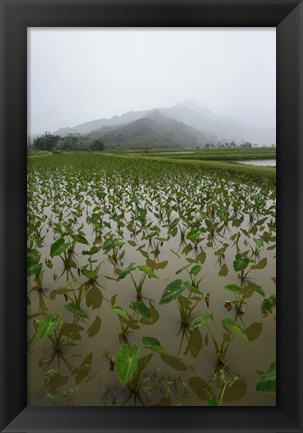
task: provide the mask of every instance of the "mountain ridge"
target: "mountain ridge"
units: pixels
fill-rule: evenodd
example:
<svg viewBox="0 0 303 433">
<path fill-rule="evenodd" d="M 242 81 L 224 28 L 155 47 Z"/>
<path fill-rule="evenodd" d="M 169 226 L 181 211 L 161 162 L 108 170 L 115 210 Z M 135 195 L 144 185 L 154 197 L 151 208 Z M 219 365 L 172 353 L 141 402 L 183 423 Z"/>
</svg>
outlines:
<svg viewBox="0 0 303 433">
<path fill-rule="evenodd" d="M 160 108 L 138 111 L 129 111 L 121 115 L 116 115 L 110 118 L 105 118 L 97 119 L 71 127 L 61 128 L 53 132 L 61 136 L 78 133 L 85 135 L 96 135 L 100 136 L 101 132 L 107 135 L 110 130 L 112 134 L 115 129 L 130 124 L 142 118 L 150 118 L 155 112 L 160 113 L 166 117 L 177 122 L 181 122 L 184 126 L 193 128 L 198 131 L 211 142 L 215 140 L 222 142 L 227 142 L 234 141 L 238 144 L 248 141 L 260 145 L 268 145 L 275 144 L 276 140 L 274 128 L 264 128 L 252 126 L 236 119 L 215 114 L 206 108 L 201 107 L 193 101 L 185 101 L 185 102 L 177 104 L 172 107 Z M 194 135 L 199 136 L 196 131 Z M 101 131 L 102 127 L 105 130 Z"/>
</svg>

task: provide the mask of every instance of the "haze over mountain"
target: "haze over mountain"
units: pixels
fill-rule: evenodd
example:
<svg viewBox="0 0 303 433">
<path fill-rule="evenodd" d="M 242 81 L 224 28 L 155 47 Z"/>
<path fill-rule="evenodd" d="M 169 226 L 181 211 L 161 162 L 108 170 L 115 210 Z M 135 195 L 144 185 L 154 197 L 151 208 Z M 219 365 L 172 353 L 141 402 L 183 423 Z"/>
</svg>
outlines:
<svg viewBox="0 0 303 433">
<path fill-rule="evenodd" d="M 271 145 L 276 143 L 275 128 L 262 128 L 246 124 L 236 119 L 218 115 L 200 106 L 192 101 L 186 101 L 172 107 L 166 108 L 158 108 L 141 111 L 130 111 L 124 114 L 107 119 L 98 119 L 71 127 L 61 128 L 52 133 L 62 136 L 78 133 L 95 138 L 102 137 L 108 145 L 119 145 L 123 147 L 135 147 L 154 144 L 158 147 L 163 144 L 180 147 L 190 147 L 203 146 L 207 143 L 227 142 L 234 141 L 238 144 L 247 141 L 259 145 Z"/>
</svg>

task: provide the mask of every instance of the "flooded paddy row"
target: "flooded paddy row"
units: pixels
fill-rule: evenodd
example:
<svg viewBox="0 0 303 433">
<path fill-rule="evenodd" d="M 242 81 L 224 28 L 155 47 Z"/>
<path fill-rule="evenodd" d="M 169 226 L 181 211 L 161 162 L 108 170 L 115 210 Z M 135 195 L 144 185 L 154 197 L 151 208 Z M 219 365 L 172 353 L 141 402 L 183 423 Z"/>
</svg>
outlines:
<svg viewBox="0 0 303 433">
<path fill-rule="evenodd" d="M 275 292 L 275 256 L 276 252 L 275 189 L 273 183 L 264 179 L 259 182 L 220 173 L 211 174 L 196 167 L 168 165 L 164 162 L 127 160 L 114 156 L 87 154 L 76 154 L 29 158 L 28 187 L 28 405 L 147 405 L 187 405 L 194 406 L 217 405 L 275 405 L 275 392 L 268 385 L 268 371 L 276 359 Z"/>
</svg>

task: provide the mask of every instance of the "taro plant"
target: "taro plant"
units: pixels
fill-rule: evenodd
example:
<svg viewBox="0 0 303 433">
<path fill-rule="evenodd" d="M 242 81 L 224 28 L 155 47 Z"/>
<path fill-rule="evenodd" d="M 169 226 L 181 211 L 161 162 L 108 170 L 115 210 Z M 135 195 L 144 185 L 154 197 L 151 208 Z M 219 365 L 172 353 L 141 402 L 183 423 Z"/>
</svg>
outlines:
<svg viewBox="0 0 303 433">
<path fill-rule="evenodd" d="M 234 375 L 230 375 L 226 378 L 224 369 L 221 368 L 213 373 L 209 382 L 205 388 L 205 392 L 207 392 L 209 396 L 207 400 L 207 406 L 222 406 L 225 398 L 227 397 L 227 393 L 239 384 L 240 384 L 240 389 L 244 394 L 246 390 L 246 385 L 243 381 L 239 382 L 239 377 Z"/>
<path fill-rule="evenodd" d="M 217 358 L 217 367 L 227 367 L 225 359 L 226 353 L 235 335 L 243 341 L 247 343 L 250 342 L 245 332 L 236 322 L 229 318 L 225 317 L 222 322 L 223 327 L 226 331 L 223 335 L 221 343 L 219 345 L 210 329 L 208 328 L 210 335 L 216 350 Z"/>
<path fill-rule="evenodd" d="M 250 260 L 246 255 L 241 254 L 237 254 L 233 263 L 234 271 L 239 272 L 238 276 L 240 280 L 240 285 L 236 284 L 230 284 L 225 286 L 224 288 L 234 293 L 235 295 L 235 301 L 226 301 L 225 305 L 228 310 L 234 307 L 236 311 L 236 314 L 240 315 L 244 314 L 244 306 L 246 303 L 246 299 L 252 296 L 255 292 L 264 297 L 265 295 L 264 289 L 259 285 L 247 278 L 248 275 L 251 269 L 256 269 L 256 265 L 247 270 Z"/>
<path fill-rule="evenodd" d="M 143 297 L 142 292 L 144 283 L 147 277 L 150 278 L 155 278 L 157 279 L 158 277 L 152 269 L 147 265 L 142 265 L 138 266 L 134 263 L 130 263 L 130 265 L 126 268 L 120 271 L 119 274 L 118 279 L 120 280 L 124 279 L 129 274 L 131 278 L 136 292 L 137 298 L 138 301 L 142 300 Z M 141 275 L 140 279 L 136 281 L 134 276 L 133 274 L 135 270 L 137 270 L 141 271 Z"/>
<path fill-rule="evenodd" d="M 64 345 L 71 344 L 69 339 L 64 332 L 64 324 L 59 314 L 48 314 L 40 321 L 36 320 L 35 324 L 36 332 L 37 337 L 40 342 L 45 342 L 46 340 L 50 340 L 52 347 L 52 354 L 51 361 L 56 355 L 60 355 L 62 352 L 62 348 Z"/>
<path fill-rule="evenodd" d="M 121 341 L 127 342 L 127 336 L 131 329 L 139 329 L 138 320 L 139 315 L 148 322 L 153 319 L 152 318 L 150 311 L 146 305 L 141 301 L 133 301 L 129 306 L 134 313 L 131 315 L 121 307 L 113 304 L 112 301 L 112 310 L 119 318 L 121 332 L 119 336 Z"/>
<path fill-rule="evenodd" d="M 125 251 L 121 252 L 122 246 L 126 243 L 120 239 L 121 238 L 116 237 L 114 233 L 110 233 L 103 243 L 103 247 L 102 247 L 105 254 L 107 254 L 109 261 L 115 265 L 119 263 L 123 258 L 125 253 Z"/>
<path fill-rule="evenodd" d="M 266 373 L 262 373 L 260 374 L 256 384 L 256 390 L 262 392 L 276 393 L 276 362 L 273 362 L 270 366 L 268 371 Z"/>
</svg>

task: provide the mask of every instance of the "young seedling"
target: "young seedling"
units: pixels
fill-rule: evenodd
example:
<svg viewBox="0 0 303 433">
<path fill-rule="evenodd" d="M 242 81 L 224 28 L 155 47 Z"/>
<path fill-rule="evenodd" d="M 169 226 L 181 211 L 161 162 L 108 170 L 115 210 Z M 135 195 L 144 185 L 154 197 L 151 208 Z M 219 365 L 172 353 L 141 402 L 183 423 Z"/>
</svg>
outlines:
<svg viewBox="0 0 303 433">
<path fill-rule="evenodd" d="M 144 283 L 146 279 L 146 277 L 150 278 L 154 278 L 158 279 L 158 277 L 152 269 L 147 265 L 142 265 L 138 266 L 134 264 L 136 263 L 131 263 L 128 267 L 120 271 L 118 278 L 120 280 L 124 279 L 127 275 L 130 275 L 137 295 L 137 300 L 140 301 L 143 299 L 142 292 Z M 138 270 L 142 272 L 141 277 L 138 282 L 135 279 L 133 274 L 135 270 Z"/>
</svg>

